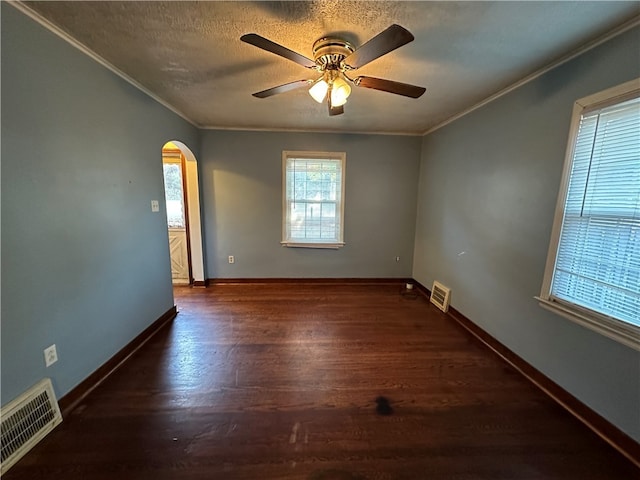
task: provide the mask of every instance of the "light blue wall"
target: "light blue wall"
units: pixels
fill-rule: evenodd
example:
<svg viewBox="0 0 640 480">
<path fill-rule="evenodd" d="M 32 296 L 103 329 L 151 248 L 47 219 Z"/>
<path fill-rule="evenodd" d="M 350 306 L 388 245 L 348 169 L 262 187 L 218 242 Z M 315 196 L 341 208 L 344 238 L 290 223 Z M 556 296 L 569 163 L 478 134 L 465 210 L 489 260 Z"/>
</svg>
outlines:
<svg viewBox="0 0 640 480">
<path fill-rule="evenodd" d="M 2 283 L 1 404 L 7 402 L 44 376 L 52 377 L 58 396 L 64 395 L 173 305 L 165 216 L 150 213 L 151 199 L 163 200 L 160 149 L 165 140 L 176 139 L 188 145 L 199 159 L 208 278 L 277 277 L 414 277 L 428 287 L 435 278 L 453 287 L 453 305 L 503 343 L 626 432 L 640 441 L 640 361 L 638 353 L 539 308 L 532 296 L 539 294 L 573 100 L 640 75 L 637 29 L 611 41 L 427 137 L 212 131 L 201 132 L 2 2 L 2 218 Z M 347 151 L 345 247 L 339 251 L 281 248 L 281 151 L 286 149 Z M 46 370 L 42 350 L 53 342 L 58 346 L 60 361 Z M 236 255 L 236 264 L 227 264 L 227 255 Z"/>
<path fill-rule="evenodd" d="M 423 141 L 413 275 L 416 280 L 429 287 L 435 278 L 452 288 L 452 305 L 512 350 L 621 429 L 640 442 L 640 354 L 615 342 L 540 308 L 534 298 L 540 291 L 564 157 L 572 108 L 575 100 L 640 76 L 640 30 L 636 28 L 550 72 L 492 103 L 425 137 Z"/>
<path fill-rule="evenodd" d="M 409 277 L 411 273 L 421 138 L 406 136 L 219 131 L 202 131 L 201 161 L 208 277 L 212 278 L 373 277 Z M 282 237 L 282 150 L 346 151 L 345 246 L 338 250 L 287 248 L 280 245 Z M 235 265 L 228 264 L 228 255 L 235 255 Z"/>
<path fill-rule="evenodd" d="M 2 1 L 2 92 L 1 145 L 2 165 L 1 192 L 2 267 L 1 403 L 6 403 L 43 377 L 51 377 L 58 397 L 65 394 L 173 306 L 163 192 L 161 147 L 169 139 L 179 139 L 193 149 L 198 149 L 198 130 Z M 56 343 L 60 361 L 48 369 L 44 367 L 43 348 Z M 163 205 L 160 213 L 151 213 L 150 200 L 157 199 Z"/>
</svg>

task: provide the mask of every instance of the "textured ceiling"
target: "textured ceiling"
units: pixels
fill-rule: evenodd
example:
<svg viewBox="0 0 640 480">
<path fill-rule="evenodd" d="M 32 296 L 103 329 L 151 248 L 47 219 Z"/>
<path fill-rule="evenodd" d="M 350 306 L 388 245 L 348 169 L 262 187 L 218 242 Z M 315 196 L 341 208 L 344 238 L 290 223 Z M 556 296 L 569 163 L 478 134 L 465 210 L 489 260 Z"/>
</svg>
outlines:
<svg viewBox="0 0 640 480">
<path fill-rule="evenodd" d="M 23 2 L 28 7 L 133 79 L 198 126 L 216 128 L 313 130 L 328 131 L 406 133 L 421 134 L 638 15 L 640 11 L 639 2 L 415 2 L 320 0 L 308 2 L 97 2 Z M 358 73 L 427 87 L 427 93 L 417 100 L 363 88 L 354 88 L 343 115 L 329 118 L 326 107 L 313 101 L 304 88 L 264 99 L 252 98 L 251 93 L 310 76 L 309 71 L 297 64 L 239 41 L 243 33 L 256 33 L 311 58 L 313 41 L 325 35 L 338 35 L 357 47 L 395 22 L 412 32 L 416 40 L 359 69 Z"/>
</svg>

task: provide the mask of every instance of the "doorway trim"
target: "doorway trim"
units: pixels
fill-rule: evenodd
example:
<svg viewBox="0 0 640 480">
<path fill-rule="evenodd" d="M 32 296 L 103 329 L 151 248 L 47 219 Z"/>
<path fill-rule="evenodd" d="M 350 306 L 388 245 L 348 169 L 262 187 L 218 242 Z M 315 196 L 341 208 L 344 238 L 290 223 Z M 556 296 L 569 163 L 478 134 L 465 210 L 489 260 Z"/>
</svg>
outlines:
<svg viewBox="0 0 640 480">
<path fill-rule="evenodd" d="M 192 151 L 183 143 L 177 140 L 169 140 L 163 145 L 163 149 L 167 143 L 171 143 L 179 148 L 185 159 L 185 166 L 186 206 L 187 220 L 189 227 L 188 231 L 190 248 L 188 254 L 194 286 L 205 286 L 207 285 L 204 267 L 204 261 L 202 231 L 200 203 L 199 185 L 197 161 Z"/>
</svg>

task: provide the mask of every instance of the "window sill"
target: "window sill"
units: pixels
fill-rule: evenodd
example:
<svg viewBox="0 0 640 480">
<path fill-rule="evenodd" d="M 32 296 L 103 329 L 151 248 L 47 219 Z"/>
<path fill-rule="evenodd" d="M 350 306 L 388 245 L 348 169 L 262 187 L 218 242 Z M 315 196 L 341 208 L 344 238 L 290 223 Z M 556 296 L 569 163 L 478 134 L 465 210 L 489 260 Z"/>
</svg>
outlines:
<svg viewBox="0 0 640 480">
<path fill-rule="evenodd" d="M 640 328 L 608 317 L 591 315 L 585 311 L 574 309 L 569 306 L 547 299 L 535 296 L 540 306 L 573 322 L 581 325 L 618 342 L 635 350 L 640 352 Z"/>
<path fill-rule="evenodd" d="M 344 246 L 345 244 L 344 242 L 322 243 L 302 242 L 286 241 L 282 241 L 281 245 L 285 247 L 300 248 L 328 249 L 338 249 Z"/>
</svg>

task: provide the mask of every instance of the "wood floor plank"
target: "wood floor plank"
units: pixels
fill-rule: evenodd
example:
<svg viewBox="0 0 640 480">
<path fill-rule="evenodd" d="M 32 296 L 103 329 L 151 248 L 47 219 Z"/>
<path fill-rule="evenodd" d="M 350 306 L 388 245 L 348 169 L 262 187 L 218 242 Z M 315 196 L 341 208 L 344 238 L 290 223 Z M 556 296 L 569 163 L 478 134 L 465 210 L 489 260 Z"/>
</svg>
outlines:
<svg viewBox="0 0 640 480">
<path fill-rule="evenodd" d="M 639 470 L 420 296 L 413 299 L 400 294 L 400 285 L 247 283 L 219 285 L 206 289 L 177 288 L 175 293 L 179 314 L 172 323 L 153 337 L 119 370 L 93 391 L 63 423 L 4 476 L 5 480 L 200 479 L 400 480 L 435 479 L 485 480 L 522 479 L 638 480 Z M 387 397 L 393 411 L 389 416 L 376 413 L 376 397 Z"/>
</svg>

